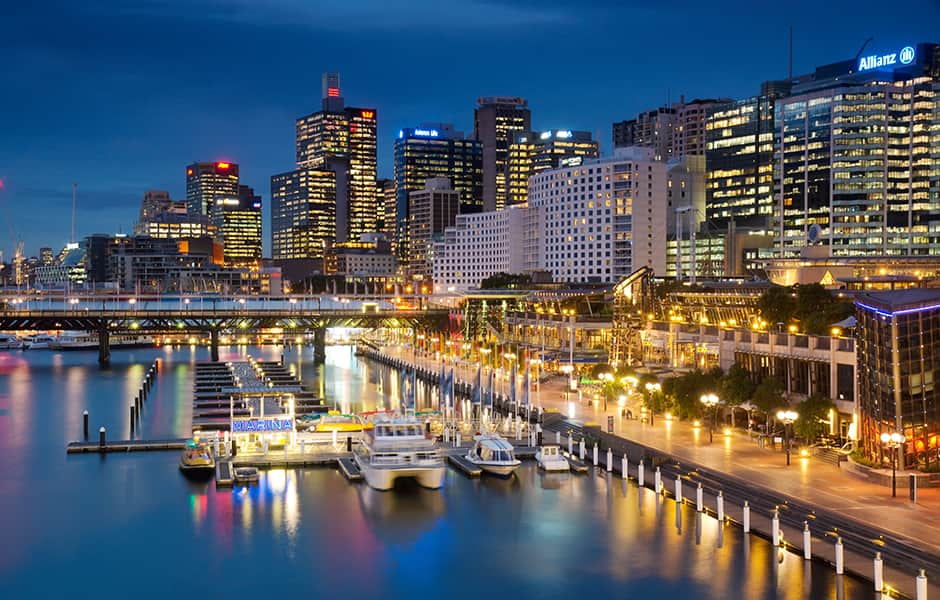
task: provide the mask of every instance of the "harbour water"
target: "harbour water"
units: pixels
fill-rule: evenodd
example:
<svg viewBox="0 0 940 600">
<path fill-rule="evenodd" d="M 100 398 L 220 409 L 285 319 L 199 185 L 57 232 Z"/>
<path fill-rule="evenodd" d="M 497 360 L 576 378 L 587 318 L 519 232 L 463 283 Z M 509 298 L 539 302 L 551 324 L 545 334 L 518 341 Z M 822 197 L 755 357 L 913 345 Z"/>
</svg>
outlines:
<svg viewBox="0 0 940 600">
<path fill-rule="evenodd" d="M 91 598 L 267 597 L 282 594 L 337 598 L 385 598 L 424 595 L 446 598 L 567 598 L 577 595 L 626 598 L 872 598 L 871 584 L 848 576 L 836 578 L 831 567 L 774 550 L 767 541 L 705 517 L 608 475 L 544 475 L 527 463 L 513 479 L 471 479 L 449 470 L 443 490 L 409 488 L 377 493 L 363 484 L 350 484 L 333 468 L 263 471 L 258 485 L 217 491 L 212 483 L 192 483 L 178 474 L 176 453 L 65 455 L 65 443 L 81 437 L 82 411 L 88 409 L 93 433 L 105 425 L 110 439 L 129 436 L 128 407 L 148 367 L 158 356 L 164 364 L 144 411 L 140 436 L 153 438 L 188 436 L 194 362 L 209 358 L 206 348 L 114 351 L 111 369 L 99 370 L 94 353 L 23 352 L 20 366 L 0 376 L 0 598 L 52 597 Z M 380 368 L 356 360 L 349 347 L 330 347 L 325 368 L 313 367 L 311 350 L 285 352 L 285 359 L 342 410 L 373 409 L 380 388 L 394 397 L 395 382 Z M 258 358 L 279 359 L 281 348 L 248 348 Z M 222 361 L 247 351 L 223 350 Z"/>
</svg>

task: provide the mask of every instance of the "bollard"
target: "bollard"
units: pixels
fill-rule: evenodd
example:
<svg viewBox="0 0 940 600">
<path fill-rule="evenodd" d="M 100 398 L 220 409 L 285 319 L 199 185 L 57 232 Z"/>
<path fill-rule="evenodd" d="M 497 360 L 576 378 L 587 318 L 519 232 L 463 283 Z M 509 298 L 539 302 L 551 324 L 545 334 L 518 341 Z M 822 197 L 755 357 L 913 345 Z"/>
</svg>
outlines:
<svg viewBox="0 0 940 600">
<path fill-rule="evenodd" d="M 914 474 L 909 474 L 909 498 L 911 502 L 917 502 L 917 476 Z"/>
<path fill-rule="evenodd" d="M 844 563 L 843 546 L 842 542 L 841 537 L 838 537 L 835 544 L 835 567 L 837 575 L 842 575 L 844 572 Z"/>
<path fill-rule="evenodd" d="M 129 408 L 130 408 L 130 428 L 132 435 L 135 430 L 136 418 L 136 406 L 132 404 Z"/>
<path fill-rule="evenodd" d="M 220 455 L 220 441 L 217 435 L 214 440 L 214 454 L 217 459 Z"/>
<path fill-rule="evenodd" d="M 106 429 L 102 426 L 99 430 L 99 448 L 104 449 L 106 442 Z"/>
<path fill-rule="evenodd" d="M 624 480 L 628 479 L 628 459 L 625 453 L 622 458 L 621 467 L 622 473 L 622 477 Z"/>
<path fill-rule="evenodd" d="M 702 512 L 704 507 L 703 504 L 703 490 L 702 485 L 700 482 L 697 487 L 696 494 L 696 508 L 698 512 Z"/>
<path fill-rule="evenodd" d="M 332 432 L 332 445 L 335 446 L 337 445 L 337 431 L 334 429 Z"/>
<path fill-rule="evenodd" d="M 717 519 L 719 523 L 723 523 L 724 519 L 724 503 L 723 494 L 721 490 L 718 493 L 716 500 L 716 507 Z"/>
<path fill-rule="evenodd" d="M 346 451 L 351 453 L 352 449 L 352 437 L 350 436 L 346 436 Z"/>
<path fill-rule="evenodd" d="M 775 507 L 772 520 L 772 545 L 776 547 L 780 545 L 780 538 L 779 515 L 778 511 Z"/>
<path fill-rule="evenodd" d="M 560 430 L 555 432 L 556 436 L 556 444 L 559 445 L 561 444 L 561 434 Z"/>
<path fill-rule="evenodd" d="M 606 465 L 606 469 L 608 472 L 612 472 L 613 460 L 612 450 L 608 447 L 607 455 Z"/>
<path fill-rule="evenodd" d="M 593 447 L 593 464 L 595 467 L 598 466 L 598 447 L 596 441 Z"/>
<path fill-rule="evenodd" d="M 875 592 L 882 592 L 884 587 L 883 578 L 883 561 L 880 552 L 877 552 L 873 562 L 874 564 L 874 577 L 873 579 Z"/>
<path fill-rule="evenodd" d="M 304 455 L 305 453 L 305 439 L 301 439 L 300 445 L 301 449 L 301 454 Z"/>
<path fill-rule="evenodd" d="M 927 579 L 924 569 L 920 569 L 919 575 L 916 578 L 916 600 L 927 600 Z"/>
<path fill-rule="evenodd" d="M 579 442 L 579 457 L 581 461 L 584 461 L 585 457 L 585 445 L 583 437 Z"/>
<path fill-rule="evenodd" d="M 675 482 L 675 499 L 678 505 L 682 503 L 682 489 L 681 476 L 677 476 Z"/>
<path fill-rule="evenodd" d="M 658 468 L 657 466 L 654 475 L 654 488 L 656 494 L 660 494 L 662 490 L 661 474 L 659 466 Z M 639 464 L 642 466 L 642 462 Z"/>
<path fill-rule="evenodd" d="M 461 444 L 461 435 L 460 431 L 457 431 L 455 435 L 455 447 L 459 447 Z"/>
<path fill-rule="evenodd" d="M 805 560 L 812 560 L 811 539 L 811 533 L 809 528 L 808 521 L 804 521 L 803 540 L 803 555 Z"/>
<path fill-rule="evenodd" d="M 226 458 L 228 457 L 230 444 L 229 443 L 230 435 L 230 431 L 224 431 L 223 436 L 223 442 Z"/>
<path fill-rule="evenodd" d="M 263 439 L 263 454 L 266 458 L 268 454 L 269 442 L 266 438 L 264 441 Z"/>
<path fill-rule="evenodd" d="M 449 429 L 448 427 L 444 427 L 443 432 L 443 440 L 445 444 L 449 443 L 450 439 L 449 434 Z"/>
<path fill-rule="evenodd" d="M 568 437 L 568 454 L 569 456 L 573 456 L 573 438 L 570 434 Z"/>
<path fill-rule="evenodd" d="M 86 409 L 83 413 L 83 432 L 84 440 L 87 441 L 89 433 L 89 414 Z"/>
<path fill-rule="evenodd" d="M 744 533 L 749 533 L 750 529 L 750 509 L 748 501 L 745 501 L 743 508 L 742 524 Z"/>
<path fill-rule="evenodd" d="M 637 476 L 638 482 L 639 487 L 645 487 L 645 473 L 644 469 L 645 469 L 642 459 L 638 464 L 637 470 L 638 474 Z"/>
</svg>

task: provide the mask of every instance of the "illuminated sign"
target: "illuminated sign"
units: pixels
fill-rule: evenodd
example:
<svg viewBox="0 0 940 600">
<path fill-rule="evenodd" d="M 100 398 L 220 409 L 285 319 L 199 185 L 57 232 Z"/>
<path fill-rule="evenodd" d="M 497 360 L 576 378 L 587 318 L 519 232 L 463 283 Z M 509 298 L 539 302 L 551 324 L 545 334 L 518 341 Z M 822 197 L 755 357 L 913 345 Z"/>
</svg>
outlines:
<svg viewBox="0 0 940 600">
<path fill-rule="evenodd" d="M 232 425 L 232 433 L 283 431 L 292 431 L 292 424 L 290 418 L 266 418 L 256 418 L 233 420 Z"/>
<path fill-rule="evenodd" d="M 550 131 L 545 131 L 547 132 L 542 132 L 539 137 L 543 140 L 546 139 L 550 138 L 552 136 L 552 132 Z"/>
<path fill-rule="evenodd" d="M 227 170 L 231 167 L 230 163 L 224 162 L 220 162 L 216 165 L 219 170 Z"/>
<path fill-rule="evenodd" d="M 374 111 L 361 111 L 361 116 L 366 119 L 373 119 L 375 115 Z"/>
<path fill-rule="evenodd" d="M 225 198 L 221 200 L 221 204 L 227 206 L 238 206 L 240 202 L 239 199 L 235 198 Z"/>
<path fill-rule="evenodd" d="M 897 52 L 881 55 L 871 55 L 859 58 L 857 71 L 861 72 L 871 70 L 887 68 L 897 64 L 904 65 L 909 65 L 915 60 L 915 49 L 911 46 L 906 46 Z"/>
<path fill-rule="evenodd" d="M 412 131 L 415 136 L 426 137 L 439 137 L 439 132 L 434 129 L 416 129 Z"/>
<path fill-rule="evenodd" d="M 252 208 L 259 209 L 262 207 L 262 203 L 260 202 L 255 202 L 252 204 Z"/>
<path fill-rule="evenodd" d="M 327 92 L 328 97 L 339 97 L 340 93 L 339 88 L 337 87 L 328 87 Z"/>
<path fill-rule="evenodd" d="M 573 157 L 565 158 L 560 161 L 560 166 L 565 167 L 576 166 L 580 166 L 583 162 L 581 156 L 575 156 Z"/>
<path fill-rule="evenodd" d="M 569 130 L 562 131 L 560 130 L 556 132 L 556 137 L 560 139 L 567 139 L 572 137 L 572 132 Z"/>
</svg>

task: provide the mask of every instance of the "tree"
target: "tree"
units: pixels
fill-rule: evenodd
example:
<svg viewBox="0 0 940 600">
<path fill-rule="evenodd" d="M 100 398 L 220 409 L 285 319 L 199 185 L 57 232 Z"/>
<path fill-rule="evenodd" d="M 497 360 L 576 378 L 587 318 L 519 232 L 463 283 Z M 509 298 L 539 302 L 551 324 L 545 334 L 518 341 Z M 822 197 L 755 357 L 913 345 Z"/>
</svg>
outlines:
<svg viewBox="0 0 940 600">
<path fill-rule="evenodd" d="M 703 407 L 700 399 L 703 394 L 716 392 L 719 388 L 720 369 L 714 369 L 706 373 L 700 370 L 694 370 L 679 376 L 668 379 L 663 382 L 663 393 L 672 398 L 677 414 L 681 418 L 687 418 L 700 417 Z"/>
<path fill-rule="evenodd" d="M 820 394 L 814 394 L 799 404 L 797 410 L 799 415 L 793 426 L 796 434 L 808 443 L 813 443 L 828 431 L 829 411 L 834 408 L 833 402 L 828 398 Z"/>
<path fill-rule="evenodd" d="M 527 285 L 531 283 L 531 276 L 527 274 L 513 274 L 500 272 L 492 275 L 483 280 L 480 285 L 480 289 L 500 289 L 515 288 L 521 286 Z"/>
<path fill-rule="evenodd" d="M 732 423 L 733 427 L 735 424 L 735 413 L 734 408 L 751 400 L 755 390 L 755 385 L 751 380 L 749 373 L 735 362 L 720 381 L 721 397 L 725 404 L 731 407 Z"/>
<path fill-rule="evenodd" d="M 778 409 L 786 404 L 782 390 L 778 382 L 773 377 L 767 377 L 758 384 L 754 391 L 752 402 L 758 410 L 765 415 L 768 427 L 772 416 Z"/>
<path fill-rule="evenodd" d="M 758 308 L 764 320 L 770 323 L 776 323 L 780 322 L 787 323 L 791 321 L 796 310 L 797 304 L 791 289 L 787 287 L 777 286 L 772 286 L 763 293 L 758 302 Z"/>
</svg>

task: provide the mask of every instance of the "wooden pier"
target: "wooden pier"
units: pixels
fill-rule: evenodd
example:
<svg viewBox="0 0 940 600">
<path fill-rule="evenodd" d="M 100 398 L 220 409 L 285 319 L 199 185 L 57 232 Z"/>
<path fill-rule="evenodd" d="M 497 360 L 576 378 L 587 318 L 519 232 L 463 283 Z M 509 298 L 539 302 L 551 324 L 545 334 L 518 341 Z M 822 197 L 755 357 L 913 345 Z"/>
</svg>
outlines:
<svg viewBox="0 0 940 600">
<path fill-rule="evenodd" d="M 103 446 L 98 442 L 69 442 L 66 449 L 68 454 L 83 453 L 102 453 L 123 452 L 184 450 L 187 441 L 185 437 L 174 439 L 142 440 L 122 440 L 106 441 Z"/>
</svg>

